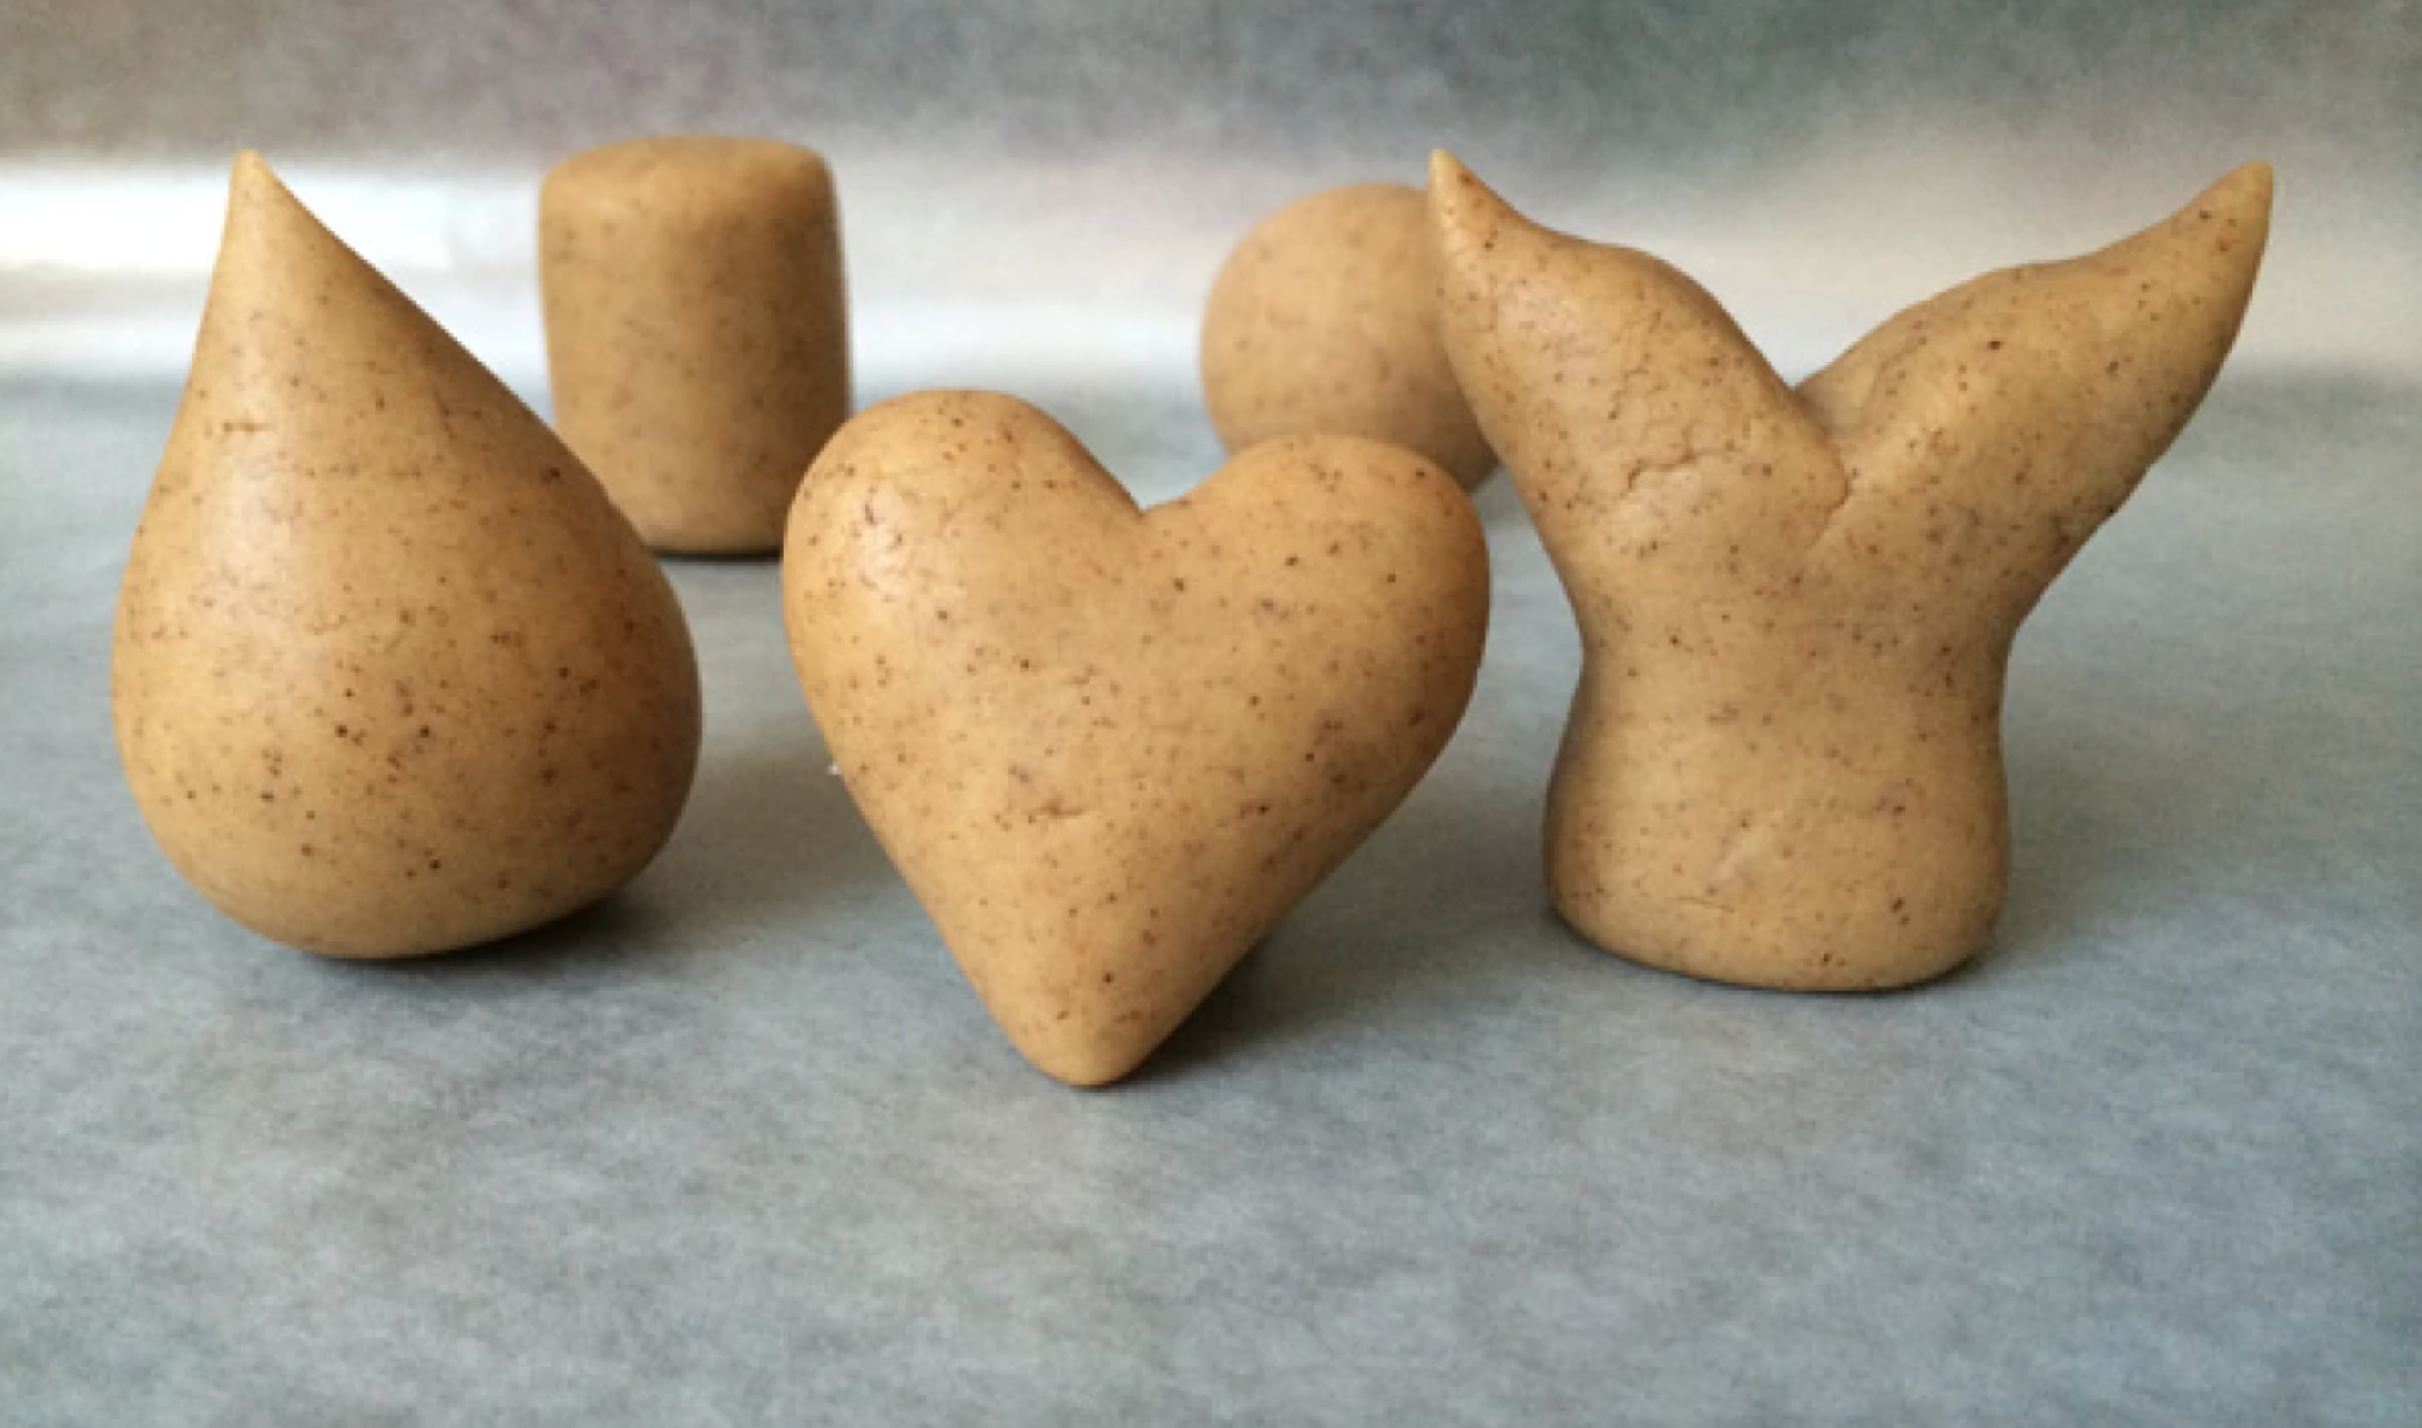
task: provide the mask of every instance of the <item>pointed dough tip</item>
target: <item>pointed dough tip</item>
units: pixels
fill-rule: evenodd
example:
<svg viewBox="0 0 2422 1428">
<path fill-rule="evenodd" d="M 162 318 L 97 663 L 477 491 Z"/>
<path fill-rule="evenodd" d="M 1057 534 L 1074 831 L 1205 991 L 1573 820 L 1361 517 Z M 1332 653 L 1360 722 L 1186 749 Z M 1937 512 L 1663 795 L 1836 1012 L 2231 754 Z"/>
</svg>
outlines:
<svg viewBox="0 0 2422 1428">
<path fill-rule="evenodd" d="M 2174 213 L 2166 223 L 2157 223 L 2150 232 L 2166 232 L 2182 240 L 2215 224 L 2229 225 L 2252 242 L 2242 252 L 2250 281 L 2252 264 L 2258 261 L 2269 234 L 2273 202 L 2273 172 L 2268 162 L 2245 163 L 2214 181 Z"/>
<path fill-rule="evenodd" d="M 2256 160 L 2238 165 L 2211 182 L 2198 194 L 2194 206 L 2216 202 L 2254 206 L 2267 206 L 2274 186 L 2273 168 L 2268 162 Z"/>
<path fill-rule="evenodd" d="M 238 151 L 233 160 L 231 182 L 239 190 L 261 187 L 282 188 L 282 185 L 265 159 L 258 151 L 247 148 Z"/>
<path fill-rule="evenodd" d="M 302 216 L 315 228 L 319 226 L 258 151 L 244 148 L 235 155 L 230 176 L 228 218 L 230 234 L 239 227 L 266 221 L 274 231 L 289 229 L 295 216 Z"/>
<path fill-rule="evenodd" d="M 1430 173 L 1430 206 L 1433 231 L 1444 236 L 1449 252 L 1489 235 L 1532 226 L 1455 156 L 1442 149 L 1433 152 Z"/>
<path fill-rule="evenodd" d="M 2266 215 L 2272 206 L 2275 182 L 2273 167 L 2267 161 L 2253 161 L 2241 165 L 2225 175 L 2206 190 L 2205 198 L 2241 204 L 2249 210 Z"/>
</svg>

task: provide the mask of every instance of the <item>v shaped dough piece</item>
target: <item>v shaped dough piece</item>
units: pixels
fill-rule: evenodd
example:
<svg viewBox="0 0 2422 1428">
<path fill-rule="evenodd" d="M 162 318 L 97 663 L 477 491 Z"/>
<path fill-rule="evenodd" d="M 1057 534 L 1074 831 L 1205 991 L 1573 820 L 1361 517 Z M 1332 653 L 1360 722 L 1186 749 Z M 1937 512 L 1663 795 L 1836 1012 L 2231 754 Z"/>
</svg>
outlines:
<svg viewBox="0 0 2422 1428">
<path fill-rule="evenodd" d="M 2022 619 L 2084 541 L 2124 501 L 2192 414 L 2234 342 L 2266 241 L 2272 178 L 2259 164 L 2234 171 L 2164 222 L 2089 256 L 1988 274 L 1899 314 L 1794 391 L 1696 282 L 1647 254 L 1551 232 L 1516 213 L 1451 156 L 1435 156 L 1431 187 L 1445 341 L 1460 382 L 1528 508 L 1577 612 L 1585 664 L 1548 799 L 1547 864 L 1556 905 L 1592 941 L 1636 960 L 1718 980 L 1799 989 L 1903 986 L 1948 971 L 1985 942 L 2006 893 L 2008 836 L 1998 724 L 2008 651 Z"/>
</svg>

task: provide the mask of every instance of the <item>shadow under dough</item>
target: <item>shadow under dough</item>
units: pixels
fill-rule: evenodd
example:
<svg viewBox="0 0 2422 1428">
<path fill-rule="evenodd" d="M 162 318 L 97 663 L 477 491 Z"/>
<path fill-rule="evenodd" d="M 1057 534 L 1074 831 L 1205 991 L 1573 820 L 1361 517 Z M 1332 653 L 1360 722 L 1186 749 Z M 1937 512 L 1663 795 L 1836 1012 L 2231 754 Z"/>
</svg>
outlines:
<svg viewBox="0 0 2422 1428">
<path fill-rule="evenodd" d="M 1538 844 L 1539 791 L 1482 777 L 1459 764 L 1440 768 L 1387 823 L 1278 924 L 1129 1080 L 1134 1085 L 1187 1076 L 1214 1064 L 1310 1041 L 1344 1040 L 1357 1030 L 1452 1020 L 1467 1006 L 1477 983 L 1522 974 L 1520 957 L 1507 954 L 1506 942 L 1554 946 L 1541 935 L 1552 920 L 1543 891 Z"/>
<path fill-rule="evenodd" d="M 829 774 L 823 748 L 811 731 L 788 730 L 711 749 L 704 757 L 679 825 L 657 858 L 628 884 L 597 902 L 537 928 L 465 949 L 424 957 L 360 963 L 437 975 L 480 975 L 509 966 L 520 974 L 579 964 L 601 965 L 644 958 L 718 953 L 772 935 L 789 951 L 813 947 L 822 918 L 835 906 L 859 902 L 898 881 L 837 778 Z"/>
<path fill-rule="evenodd" d="M 2101 933 L 2140 913 L 2185 921 L 2220 886 L 2237 886 L 2276 857 L 2294 814 L 2310 796 L 2311 777 L 2293 759 L 2252 756 L 2244 736 L 2264 720 L 2241 699 L 2226 710 L 2195 707 L 2201 701 L 2159 697 L 2134 718 L 2095 720 L 2091 727 L 2031 727 L 2006 742 L 2013 822 L 2010 888 L 1993 938 L 1976 962 L 1985 966 L 2091 954 L 2108 940 Z M 2271 717 L 2291 727 L 2301 715 L 2283 707 Z"/>
<path fill-rule="evenodd" d="M 832 774 L 823 744 L 803 717 L 709 747 L 680 827 L 657 863 L 628 890 L 662 904 L 674 918 L 672 933 L 686 943 L 716 947 L 753 933 L 779 931 L 789 945 L 813 944 L 819 922 L 835 908 L 892 888 L 906 902 L 906 892 L 838 776 Z"/>
</svg>

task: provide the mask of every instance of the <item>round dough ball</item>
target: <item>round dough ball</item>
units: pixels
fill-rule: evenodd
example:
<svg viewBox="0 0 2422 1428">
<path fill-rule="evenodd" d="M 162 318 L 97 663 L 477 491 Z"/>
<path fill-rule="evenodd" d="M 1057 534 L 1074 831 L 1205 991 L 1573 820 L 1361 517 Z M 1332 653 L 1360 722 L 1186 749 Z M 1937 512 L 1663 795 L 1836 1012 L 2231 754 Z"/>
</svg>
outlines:
<svg viewBox="0 0 2422 1428">
<path fill-rule="evenodd" d="M 1421 190 L 1390 184 L 1362 184 L 1322 191 L 1282 209 L 1251 231 L 1223 265 L 1207 300 L 1200 354 L 1205 400 L 1217 434 L 1231 453 L 1276 436 L 1353 434 L 1405 446 L 1443 467 L 1469 490 L 1493 471 L 1496 462 L 1458 385 L 1442 344 L 1437 316 L 1436 263 L 1428 232 L 1427 197 Z"/>
</svg>

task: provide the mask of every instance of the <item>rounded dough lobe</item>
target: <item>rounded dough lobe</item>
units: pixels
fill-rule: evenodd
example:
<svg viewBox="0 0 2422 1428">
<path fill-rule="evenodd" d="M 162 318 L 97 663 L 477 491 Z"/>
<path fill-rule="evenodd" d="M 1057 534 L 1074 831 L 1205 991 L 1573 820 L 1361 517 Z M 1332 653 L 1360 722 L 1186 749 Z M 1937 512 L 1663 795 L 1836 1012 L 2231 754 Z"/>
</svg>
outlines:
<svg viewBox="0 0 2422 1428">
<path fill-rule="evenodd" d="M 1437 304 L 1437 268 L 1422 191 L 1397 185 L 1365 184 L 1327 190 L 1296 202 L 1259 224 L 1232 253 L 1215 281 L 1206 307 L 1200 355 L 1205 400 L 1216 432 L 1232 454 L 1271 437 L 1302 435 L 1356 435 L 1407 447 L 1442 467 L 1468 491 L 1494 470 L 1495 459 L 1462 393 L 1441 341 Z"/>
<path fill-rule="evenodd" d="M 763 553 L 779 547 L 791 495 L 821 447 L 849 412 L 850 382 L 846 305 L 834 185 L 824 160 L 811 150 L 768 140 L 694 136 L 635 140 L 587 151 L 559 164 L 547 177 L 541 201 L 541 271 L 551 379 L 559 429 L 652 549 L 713 555 Z"/>
</svg>

